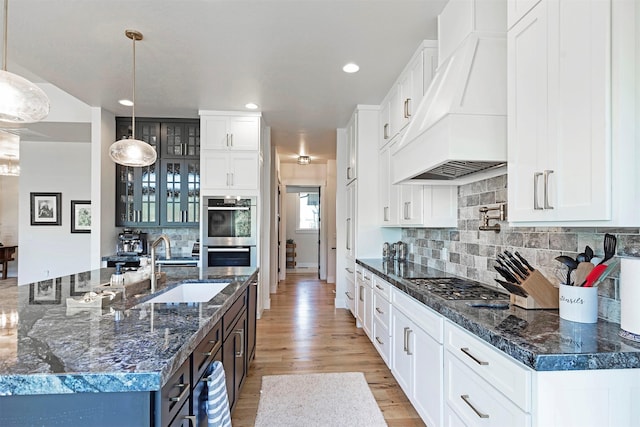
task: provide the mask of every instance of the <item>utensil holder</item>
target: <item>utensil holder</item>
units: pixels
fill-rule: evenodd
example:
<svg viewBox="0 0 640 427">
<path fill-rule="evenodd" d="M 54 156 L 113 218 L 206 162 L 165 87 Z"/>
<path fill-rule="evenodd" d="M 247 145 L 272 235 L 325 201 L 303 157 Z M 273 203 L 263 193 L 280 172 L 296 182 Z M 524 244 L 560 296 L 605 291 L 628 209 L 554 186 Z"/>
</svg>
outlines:
<svg viewBox="0 0 640 427">
<path fill-rule="evenodd" d="M 558 288 L 554 287 L 538 270 L 534 270 L 520 286 L 528 295 L 526 298 L 518 295 L 510 294 L 510 303 L 525 309 L 555 309 L 559 308 L 559 293 Z"/>
<path fill-rule="evenodd" d="M 560 301 L 559 314 L 562 319 L 583 323 L 596 323 L 598 314 L 598 287 L 585 287 L 565 285 L 560 284 Z"/>
</svg>

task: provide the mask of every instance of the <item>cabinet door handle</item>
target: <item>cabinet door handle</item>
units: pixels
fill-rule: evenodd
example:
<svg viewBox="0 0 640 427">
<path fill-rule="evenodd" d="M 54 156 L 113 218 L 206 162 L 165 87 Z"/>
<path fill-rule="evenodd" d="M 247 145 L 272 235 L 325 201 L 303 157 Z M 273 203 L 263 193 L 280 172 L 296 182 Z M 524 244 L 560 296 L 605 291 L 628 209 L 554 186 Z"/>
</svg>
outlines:
<svg viewBox="0 0 640 427">
<path fill-rule="evenodd" d="M 484 365 L 489 365 L 489 363 L 485 361 L 483 361 L 474 356 L 469 350 L 469 348 L 460 348 L 461 351 L 473 360 L 480 365 L 486 366 Z"/>
<path fill-rule="evenodd" d="M 189 425 L 195 427 L 196 425 L 196 416 L 192 415 L 188 415 L 190 416 L 184 416 L 183 420 L 187 420 L 189 421 Z"/>
<path fill-rule="evenodd" d="M 533 192 L 534 204 L 534 210 L 542 210 L 543 208 L 539 206 L 538 199 L 538 178 L 544 174 L 537 172 L 535 173 L 534 174 L 534 188 Z"/>
<path fill-rule="evenodd" d="M 348 218 L 346 220 L 346 228 L 347 232 L 346 239 L 346 248 L 347 250 L 351 250 L 351 246 L 350 237 L 351 232 L 350 228 L 351 224 L 351 220 L 352 219 Z"/>
<path fill-rule="evenodd" d="M 226 145 L 228 148 L 230 144 L 229 143 L 229 135 L 227 132 L 226 137 Z"/>
<path fill-rule="evenodd" d="M 412 331 L 411 330 L 408 326 L 404 328 L 404 352 L 411 356 L 412 353 L 409 350 L 409 335 Z"/>
<path fill-rule="evenodd" d="M 389 139 L 389 123 L 386 123 L 383 127 L 383 139 Z"/>
<path fill-rule="evenodd" d="M 384 345 L 384 343 L 380 338 L 376 336 L 375 338 L 377 342 L 381 345 Z"/>
<path fill-rule="evenodd" d="M 233 332 L 237 335 L 240 336 L 241 341 L 240 350 L 234 355 L 238 358 L 243 357 L 244 353 L 244 329 L 238 329 Z"/>
<path fill-rule="evenodd" d="M 404 219 L 407 220 L 411 219 L 410 214 L 410 203 L 412 202 L 405 202 L 404 205 Z"/>
<path fill-rule="evenodd" d="M 404 102 L 404 118 L 408 119 L 411 115 L 409 109 L 409 104 L 411 100 L 410 98 L 406 98 Z"/>
<path fill-rule="evenodd" d="M 554 209 L 554 207 L 549 205 L 548 195 L 549 179 L 549 175 L 555 171 L 551 170 L 546 170 L 543 172 L 544 178 L 544 209 Z"/>
<path fill-rule="evenodd" d="M 230 145 L 232 148 L 234 144 L 233 143 L 233 134 L 230 134 Z"/>
<path fill-rule="evenodd" d="M 176 384 L 176 387 L 181 388 L 183 389 L 179 396 L 169 398 L 168 400 L 172 402 L 179 402 L 184 399 L 186 395 L 190 390 L 190 384 L 186 383 L 182 383 L 180 384 Z"/>
<path fill-rule="evenodd" d="M 381 314 L 382 315 L 385 313 L 378 307 L 375 308 L 375 309 L 377 313 Z"/>
<path fill-rule="evenodd" d="M 347 174 L 347 179 L 351 179 L 351 167 L 347 167 L 346 176 Z"/>
<path fill-rule="evenodd" d="M 386 207 L 383 208 L 383 220 L 385 221 L 389 221 L 389 207 L 384 206 Z"/>
<path fill-rule="evenodd" d="M 361 285 L 360 287 L 359 294 L 359 300 L 362 302 L 364 302 L 363 296 L 364 294 L 364 286 Z"/>
<path fill-rule="evenodd" d="M 478 417 L 483 418 L 489 418 L 489 415 L 481 412 L 473 406 L 473 405 L 470 401 L 468 395 L 461 395 L 462 400 L 475 412 Z"/>
<path fill-rule="evenodd" d="M 231 181 L 231 186 L 234 186 L 234 173 L 230 173 Z"/>
<path fill-rule="evenodd" d="M 210 356 L 214 354 L 214 352 L 218 346 L 219 341 L 217 340 L 212 340 L 214 341 L 209 341 L 210 344 L 213 344 L 213 346 L 210 351 L 206 352 L 203 352 L 203 355 L 206 356 Z"/>
</svg>

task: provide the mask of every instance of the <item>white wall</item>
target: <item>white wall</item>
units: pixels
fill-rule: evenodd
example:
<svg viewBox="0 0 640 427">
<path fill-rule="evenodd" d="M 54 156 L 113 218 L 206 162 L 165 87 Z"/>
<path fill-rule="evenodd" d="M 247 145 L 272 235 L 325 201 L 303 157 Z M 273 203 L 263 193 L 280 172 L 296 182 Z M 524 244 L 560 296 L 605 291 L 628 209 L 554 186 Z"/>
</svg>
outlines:
<svg viewBox="0 0 640 427">
<path fill-rule="evenodd" d="M 89 200 L 91 196 L 91 143 L 37 142 L 22 141 L 20 149 L 21 174 L 19 185 L 19 217 L 18 222 L 20 258 L 18 277 L 18 284 L 25 284 L 48 278 L 71 274 L 91 269 L 91 234 L 70 234 L 70 200 Z M 31 192 L 61 192 L 61 226 L 30 226 L 30 196 Z"/>
<path fill-rule="evenodd" d="M 18 205 L 19 183 L 19 177 L 9 176 L 0 176 L 0 243 L 6 246 L 18 245 L 18 226 L 19 210 Z M 15 261 L 8 263 L 8 277 L 17 277 L 18 265 L 19 247 L 14 256 Z"/>
<path fill-rule="evenodd" d="M 308 268 L 317 270 L 318 266 L 318 232 L 301 231 L 297 230 L 297 206 L 299 198 L 299 193 L 286 193 L 286 206 L 287 212 L 286 235 L 286 240 L 293 239 L 296 244 L 296 268 Z"/>
</svg>

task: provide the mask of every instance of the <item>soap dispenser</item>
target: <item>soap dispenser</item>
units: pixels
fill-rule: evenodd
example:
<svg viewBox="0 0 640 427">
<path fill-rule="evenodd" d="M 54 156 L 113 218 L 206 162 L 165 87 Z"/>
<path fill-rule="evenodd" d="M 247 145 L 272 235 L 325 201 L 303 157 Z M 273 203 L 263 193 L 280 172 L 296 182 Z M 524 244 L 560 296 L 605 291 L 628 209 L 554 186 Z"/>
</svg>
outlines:
<svg viewBox="0 0 640 427">
<path fill-rule="evenodd" d="M 111 274 L 110 285 L 113 286 L 120 286 L 120 287 L 124 286 L 124 275 L 122 271 L 122 267 L 124 266 L 124 263 L 116 263 L 116 268 L 115 273 Z"/>
</svg>

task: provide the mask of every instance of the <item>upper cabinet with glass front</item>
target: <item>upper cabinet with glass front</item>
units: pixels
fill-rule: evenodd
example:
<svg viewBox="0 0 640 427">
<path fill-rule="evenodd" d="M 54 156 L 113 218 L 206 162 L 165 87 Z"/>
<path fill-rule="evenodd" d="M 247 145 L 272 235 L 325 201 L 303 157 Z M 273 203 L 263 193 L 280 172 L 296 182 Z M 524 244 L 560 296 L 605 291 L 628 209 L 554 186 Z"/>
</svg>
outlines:
<svg viewBox="0 0 640 427">
<path fill-rule="evenodd" d="M 198 119 L 172 119 L 165 121 L 158 119 L 136 119 L 136 138 L 153 145 L 158 154 L 158 161 L 147 167 L 129 167 L 116 165 L 116 226 L 164 226 L 195 225 L 199 224 L 200 168 L 200 127 Z M 116 135 L 118 139 L 131 136 L 131 118 L 116 118 Z"/>
</svg>

